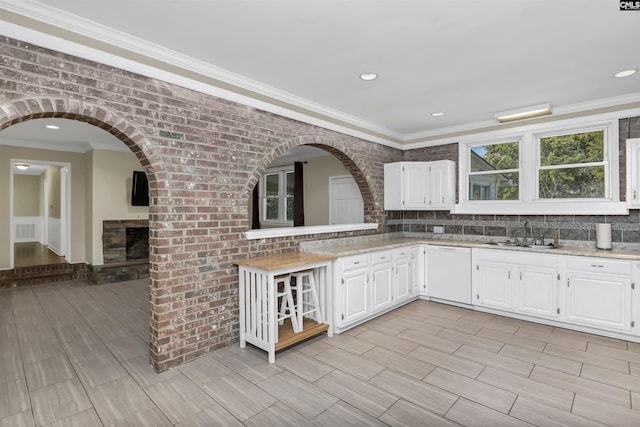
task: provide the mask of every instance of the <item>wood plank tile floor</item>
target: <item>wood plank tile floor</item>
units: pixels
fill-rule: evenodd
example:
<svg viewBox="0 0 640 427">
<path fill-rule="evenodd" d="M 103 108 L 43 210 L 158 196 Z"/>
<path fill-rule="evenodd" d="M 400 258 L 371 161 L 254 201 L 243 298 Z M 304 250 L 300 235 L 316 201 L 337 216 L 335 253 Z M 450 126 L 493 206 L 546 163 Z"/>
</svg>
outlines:
<svg viewBox="0 0 640 427">
<path fill-rule="evenodd" d="M 640 344 L 561 329 L 418 300 L 334 338 L 320 336 L 278 353 L 275 364 L 268 364 L 266 352 L 252 348 L 241 349 L 236 345 L 157 375 L 148 364 L 147 334 L 148 280 L 94 286 L 81 280 L 39 287 L 0 290 L 0 427 L 43 426 L 358 426 L 511 426 L 529 425 L 546 426 L 640 426 Z"/>
</svg>

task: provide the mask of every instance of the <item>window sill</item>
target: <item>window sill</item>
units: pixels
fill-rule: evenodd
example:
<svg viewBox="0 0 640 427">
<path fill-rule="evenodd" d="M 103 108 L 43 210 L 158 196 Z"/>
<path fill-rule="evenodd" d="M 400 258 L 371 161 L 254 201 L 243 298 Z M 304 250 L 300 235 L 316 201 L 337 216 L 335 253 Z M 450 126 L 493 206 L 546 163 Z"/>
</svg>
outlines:
<svg viewBox="0 0 640 427">
<path fill-rule="evenodd" d="M 554 201 L 540 201 L 529 203 L 524 203 L 519 201 L 505 202 L 469 202 L 462 204 L 457 204 L 451 212 L 455 214 L 499 214 L 508 215 L 512 214 L 527 215 L 543 215 L 547 214 L 556 215 L 624 215 L 628 214 L 628 208 L 625 202 L 603 201 L 591 201 L 558 200 Z"/>
<path fill-rule="evenodd" d="M 374 230 L 378 228 L 378 223 L 361 223 L 359 224 L 322 225 L 316 226 L 312 226 L 292 227 L 251 230 L 245 232 L 245 237 L 249 240 L 294 236 L 319 234 L 351 231 L 368 230 Z"/>
</svg>

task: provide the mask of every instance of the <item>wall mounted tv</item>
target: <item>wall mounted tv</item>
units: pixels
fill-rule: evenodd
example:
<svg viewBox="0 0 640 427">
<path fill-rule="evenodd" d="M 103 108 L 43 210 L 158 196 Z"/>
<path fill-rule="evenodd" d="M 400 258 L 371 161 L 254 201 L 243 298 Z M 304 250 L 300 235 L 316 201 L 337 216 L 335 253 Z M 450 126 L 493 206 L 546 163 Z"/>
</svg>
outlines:
<svg viewBox="0 0 640 427">
<path fill-rule="evenodd" d="M 143 171 L 133 171 L 132 184 L 131 206 L 149 206 L 149 200 L 148 181 L 146 175 Z"/>
</svg>

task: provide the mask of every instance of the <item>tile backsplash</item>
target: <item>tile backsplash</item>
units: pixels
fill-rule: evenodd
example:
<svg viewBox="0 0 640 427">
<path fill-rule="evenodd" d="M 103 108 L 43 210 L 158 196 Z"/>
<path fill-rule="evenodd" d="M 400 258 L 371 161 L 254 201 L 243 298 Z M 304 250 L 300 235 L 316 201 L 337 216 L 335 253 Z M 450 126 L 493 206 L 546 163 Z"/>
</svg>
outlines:
<svg viewBox="0 0 640 427">
<path fill-rule="evenodd" d="M 612 242 L 620 244 L 640 244 L 640 210 L 630 210 L 628 215 L 597 215 L 593 216 L 573 215 L 458 215 L 443 211 L 386 211 L 385 220 L 386 232 L 424 233 L 432 236 L 434 226 L 443 226 L 445 235 L 457 235 L 467 239 L 474 236 L 486 238 L 505 237 L 503 238 L 522 237 L 524 223 L 528 221 L 532 228 L 534 236 L 544 235 L 545 239 L 551 241 L 555 232 L 558 233 L 560 241 L 571 241 L 596 242 L 596 223 L 612 223 Z"/>
</svg>

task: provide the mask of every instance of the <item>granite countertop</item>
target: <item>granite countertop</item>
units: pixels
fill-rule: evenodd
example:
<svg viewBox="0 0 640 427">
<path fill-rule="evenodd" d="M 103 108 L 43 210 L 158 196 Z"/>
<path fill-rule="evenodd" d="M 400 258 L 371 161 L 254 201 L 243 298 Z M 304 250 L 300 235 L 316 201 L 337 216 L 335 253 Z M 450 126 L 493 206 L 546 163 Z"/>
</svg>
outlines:
<svg viewBox="0 0 640 427">
<path fill-rule="evenodd" d="M 607 250 L 567 245 L 563 247 L 562 242 L 557 249 L 546 249 L 531 247 L 525 247 L 501 246 L 489 243 L 489 241 L 448 239 L 442 238 L 406 237 L 380 235 L 376 237 L 369 236 L 320 241 L 302 248 L 301 251 L 335 256 L 337 257 L 353 255 L 368 252 L 422 244 L 457 247 L 480 248 L 494 250 L 543 253 L 611 258 L 634 260 L 640 260 L 640 250 L 618 249 Z"/>
</svg>

